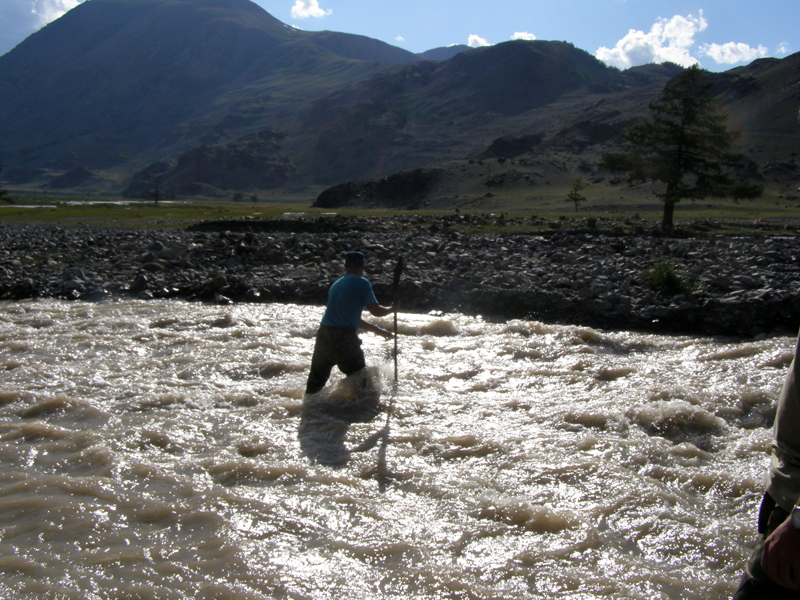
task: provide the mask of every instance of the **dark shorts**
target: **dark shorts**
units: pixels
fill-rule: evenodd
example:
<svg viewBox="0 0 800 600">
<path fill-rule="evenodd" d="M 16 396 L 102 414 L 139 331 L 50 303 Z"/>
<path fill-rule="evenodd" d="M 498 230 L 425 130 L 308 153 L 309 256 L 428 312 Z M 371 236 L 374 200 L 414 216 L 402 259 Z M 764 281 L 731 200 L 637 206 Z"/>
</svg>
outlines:
<svg viewBox="0 0 800 600">
<path fill-rule="evenodd" d="M 312 394 L 321 390 L 325 385 L 330 375 L 332 369 L 335 365 L 346 375 L 350 375 L 366 367 L 365 358 L 361 346 L 361 342 L 355 329 L 342 327 L 320 326 L 317 333 L 314 351 L 306 389 L 306 394 Z"/>
</svg>

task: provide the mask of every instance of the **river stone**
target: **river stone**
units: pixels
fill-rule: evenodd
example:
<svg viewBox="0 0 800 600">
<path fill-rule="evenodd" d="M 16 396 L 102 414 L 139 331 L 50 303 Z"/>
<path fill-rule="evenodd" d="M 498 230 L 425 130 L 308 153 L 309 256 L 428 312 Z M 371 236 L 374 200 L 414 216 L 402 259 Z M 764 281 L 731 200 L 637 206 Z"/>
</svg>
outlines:
<svg viewBox="0 0 800 600">
<path fill-rule="evenodd" d="M 473 224 L 498 225 L 502 219 L 489 215 L 409 215 L 381 219 L 352 217 L 206 223 L 183 230 L 138 231 L 85 226 L 57 227 L 0 223 L 0 299 L 13 300 L 39 297 L 79 298 L 124 296 L 181 298 L 213 302 L 218 294 L 231 302 L 286 302 L 324 304 L 329 286 L 341 275 L 344 252 L 358 248 L 369 256 L 366 272 L 381 303 L 392 298 L 392 273 L 396 258 L 403 256 L 406 265 L 397 295 L 406 311 L 457 310 L 490 318 L 569 322 L 608 329 L 632 327 L 700 334 L 758 335 L 778 330 L 797 332 L 800 304 L 795 286 L 800 276 L 800 242 L 797 235 L 739 235 L 730 238 L 698 229 L 679 237 L 633 233 L 637 224 L 643 232 L 653 228 L 644 221 L 598 219 L 597 229 L 567 230 L 582 220 L 562 220 L 557 230 L 543 230 L 533 234 L 473 234 L 453 229 Z M 663 256 L 692 283 L 692 291 L 671 293 L 650 283 L 648 273 Z M 505 224 L 522 224 L 522 220 L 505 218 Z"/>
</svg>

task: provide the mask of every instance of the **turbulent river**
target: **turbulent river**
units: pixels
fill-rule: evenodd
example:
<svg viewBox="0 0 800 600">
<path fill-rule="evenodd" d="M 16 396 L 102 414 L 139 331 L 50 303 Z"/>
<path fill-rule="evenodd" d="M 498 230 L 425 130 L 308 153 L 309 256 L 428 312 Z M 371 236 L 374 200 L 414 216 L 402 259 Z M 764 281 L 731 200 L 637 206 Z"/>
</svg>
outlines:
<svg viewBox="0 0 800 600">
<path fill-rule="evenodd" d="M 131 301 L 100 304 L 29 301 L 0 305 L 0 598 L 141 599 L 618 598 L 723 599 L 731 596 L 755 536 L 755 520 L 767 465 L 775 403 L 795 346 L 790 336 L 752 341 L 615 332 L 521 321 L 494 323 L 460 315 L 399 315 L 398 384 L 394 384 L 393 343 L 362 333 L 370 378 L 345 380 L 337 371 L 320 397 L 303 400 L 304 386 L 321 308 L 290 305 L 214 306 L 182 302 Z"/>
</svg>

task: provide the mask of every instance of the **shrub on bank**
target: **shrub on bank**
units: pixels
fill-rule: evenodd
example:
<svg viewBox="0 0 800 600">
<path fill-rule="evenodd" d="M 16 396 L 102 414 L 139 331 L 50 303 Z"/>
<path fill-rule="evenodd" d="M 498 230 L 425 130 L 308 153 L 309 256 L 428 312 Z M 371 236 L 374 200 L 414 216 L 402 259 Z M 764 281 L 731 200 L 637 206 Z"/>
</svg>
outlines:
<svg viewBox="0 0 800 600">
<path fill-rule="evenodd" d="M 657 291 L 672 295 L 681 294 L 692 294 L 696 289 L 696 283 L 692 281 L 683 273 L 669 260 L 662 254 L 647 273 L 646 278 L 651 287 Z"/>
</svg>

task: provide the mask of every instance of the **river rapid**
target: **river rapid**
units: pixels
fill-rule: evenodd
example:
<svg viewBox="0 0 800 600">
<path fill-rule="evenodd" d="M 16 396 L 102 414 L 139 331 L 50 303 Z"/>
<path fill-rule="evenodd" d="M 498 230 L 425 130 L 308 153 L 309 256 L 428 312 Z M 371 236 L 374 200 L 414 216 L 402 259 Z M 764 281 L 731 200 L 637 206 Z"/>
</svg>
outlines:
<svg viewBox="0 0 800 600">
<path fill-rule="evenodd" d="M 216 306 L 180 301 L 128 301 L 97 304 L 39 300 L 0 304 L 0 598 L 143 599 L 616 598 L 722 599 L 731 597 L 755 537 L 755 521 L 767 466 L 775 404 L 794 349 L 794 339 L 785 336 L 746 340 L 617 332 L 528 321 L 497 323 L 460 315 L 399 314 L 398 382 L 394 384 L 393 343 L 362 332 L 369 376 L 344 380 L 338 371 L 317 398 L 302 398 L 321 307 L 276 304 Z M 373 321 L 391 329 L 389 318 Z"/>
</svg>

